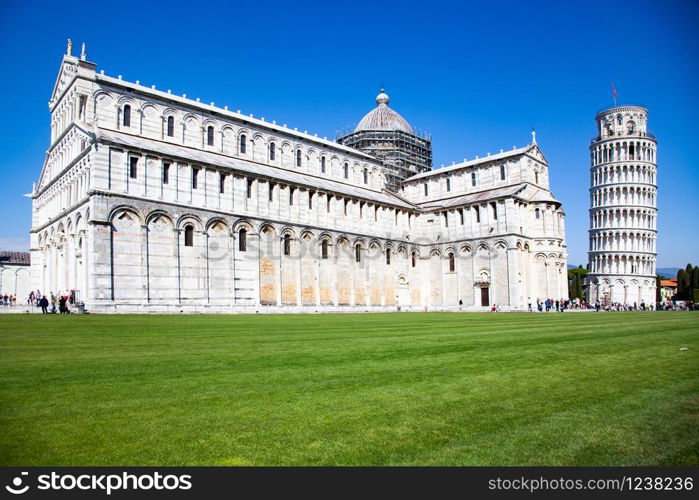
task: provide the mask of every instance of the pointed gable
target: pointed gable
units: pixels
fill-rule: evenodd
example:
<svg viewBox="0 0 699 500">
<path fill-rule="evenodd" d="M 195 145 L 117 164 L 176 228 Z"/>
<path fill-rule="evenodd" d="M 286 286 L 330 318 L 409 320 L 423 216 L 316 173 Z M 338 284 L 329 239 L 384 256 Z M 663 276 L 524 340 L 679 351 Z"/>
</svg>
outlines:
<svg viewBox="0 0 699 500">
<path fill-rule="evenodd" d="M 53 90 L 51 98 L 49 101 L 49 108 L 53 107 L 60 98 L 63 93 L 78 73 L 78 60 L 76 57 L 65 55 L 62 62 Z"/>
<path fill-rule="evenodd" d="M 548 165 L 548 163 L 542 152 L 537 144 L 533 144 L 527 149 L 526 154 L 527 154 L 533 157 L 546 165 Z"/>
</svg>

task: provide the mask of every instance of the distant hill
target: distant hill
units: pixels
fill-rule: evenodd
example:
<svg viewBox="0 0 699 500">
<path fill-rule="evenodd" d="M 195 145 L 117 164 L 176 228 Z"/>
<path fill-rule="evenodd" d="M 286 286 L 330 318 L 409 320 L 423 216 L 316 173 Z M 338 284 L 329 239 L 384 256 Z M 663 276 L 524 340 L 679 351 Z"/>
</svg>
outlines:
<svg viewBox="0 0 699 500">
<path fill-rule="evenodd" d="M 575 269 L 579 267 L 579 265 L 574 265 L 568 264 L 568 269 Z M 583 269 L 587 268 L 586 267 L 586 264 L 582 264 Z"/>
<path fill-rule="evenodd" d="M 675 278 L 679 269 L 681 269 L 677 267 L 671 267 L 667 268 L 656 268 L 656 274 L 668 277 L 669 278 Z"/>
</svg>

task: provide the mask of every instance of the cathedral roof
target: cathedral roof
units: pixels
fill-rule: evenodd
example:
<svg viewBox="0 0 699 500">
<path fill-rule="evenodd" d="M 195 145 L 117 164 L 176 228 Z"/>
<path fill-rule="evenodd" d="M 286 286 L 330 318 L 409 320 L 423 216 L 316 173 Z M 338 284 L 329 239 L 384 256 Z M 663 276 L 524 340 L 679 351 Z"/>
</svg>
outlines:
<svg viewBox="0 0 699 500">
<path fill-rule="evenodd" d="M 109 130 L 97 128 L 93 133 L 99 142 L 108 142 L 174 157 L 186 159 L 194 163 L 207 164 L 230 168 L 237 171 L 276 180 L 284 181 L 301 186 L 311 186 L 318 189 L 364 199 L 374 202 L 411 209 L 416 208 L 412 204 L 386 190 L 377 191 L 332 180 L 292 171 L 285 169 L 245 161 L 211 152 L 199 150 L 179 145 L 164 143 L 160 141 Z"/>
<path fill-rule="evenodd" d="M 546 164 L 546 161 L 535 142 L 523 147 L 501 152 L 496 154 L 488 154 L 487 156 L 443 167 L 414 175 L 406 179 L 406 181 L 413 181 L 450 172 L 456 171 L 461 169 L 490 162 L 504 159 L 524 154 L 532 154 L 538 157 Z"/>
<path fill-rule="evenodd" d="M 388 107 L 389 97 L 382 88 L 376 99 L 377 107 L 365 115 L 355 128 L 353 132 L 366 131 L 393 131 L 397 130 L 416 135 L 413 129 L 410 125 L 400 114 Z"/>
</svg>

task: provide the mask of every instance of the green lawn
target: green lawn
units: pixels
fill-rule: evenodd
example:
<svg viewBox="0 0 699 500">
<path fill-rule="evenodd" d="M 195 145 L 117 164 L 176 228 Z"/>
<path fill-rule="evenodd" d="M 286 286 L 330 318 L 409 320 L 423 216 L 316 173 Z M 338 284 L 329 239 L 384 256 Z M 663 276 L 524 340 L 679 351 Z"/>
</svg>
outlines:
<svg viewBox="0 0 699 500">
<path fill-rule="evenodd" d="M 0 315 L 0 465 L 330 465 L 695 465 L 699 463 L 699 313 L 678 312 L 632 313 L 494 314 L 425 313 L 328 315 L 194 316 Z"/>
</svg>

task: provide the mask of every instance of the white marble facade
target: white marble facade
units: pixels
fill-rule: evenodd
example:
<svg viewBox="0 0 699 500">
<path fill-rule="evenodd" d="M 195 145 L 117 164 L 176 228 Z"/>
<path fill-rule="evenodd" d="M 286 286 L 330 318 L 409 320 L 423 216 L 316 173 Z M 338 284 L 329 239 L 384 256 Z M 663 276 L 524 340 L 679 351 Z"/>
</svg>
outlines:
<svg viewBox="0 0 699 500">
<path fill-rule="evenodd" d="M 481 310 L 495 303 L 504 310 L 526 309 L 529 301 L 567 298 L 564 210 L 549 190 L 548 165 L 535 140 L 529 145 L 407 178 L 397 193 L 385 189 L 386 171 L 372 156 L 323 138 L 223 108 L 102 74 L 83 57 L 65 55 L 51 100 L 51 144 L 33 196 L 31 263 L 33 289 L 58 292 L 71 290 L 93 312 L 228 312 L 434 310 L 458 308 Z"/>
<path fill-rule="evenodd" d="M 639 106 L 620 106 L 597 113 L 598 136 L 592 141 L 591 147 L 589 258 L 587 282 L 587 297 L 589 302 L 615 303 L 633 306 L 650 305 L 656 303 L 656 256 L 657 220 L 656 139 L 647 130 L 648 110 Z"/>
</svg>

